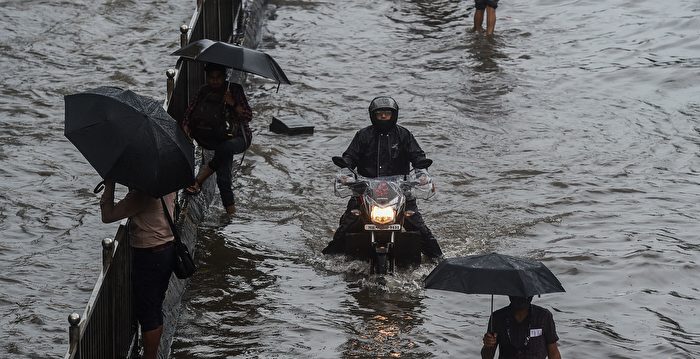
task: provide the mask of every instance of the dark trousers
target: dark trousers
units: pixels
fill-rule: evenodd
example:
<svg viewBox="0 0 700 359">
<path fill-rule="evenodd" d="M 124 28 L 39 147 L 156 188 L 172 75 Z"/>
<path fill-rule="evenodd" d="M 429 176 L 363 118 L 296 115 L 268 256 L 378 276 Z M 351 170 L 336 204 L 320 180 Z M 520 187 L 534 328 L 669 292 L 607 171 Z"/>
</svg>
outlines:
<svg viewBox="0 0 700 359">
<path fill-rule="evenodd" d="M 214 149 L 214 156 L 208 164 L 209 167 L 217 173 L 217 182 L 223 206 L 227 207 L 234 204 L 234 196 L 232 186 L 232 175 L 233 155 L 242 153 L 248 148 L 248 141 L 242 136 L 238 136 L 228 140 L 224 141 L 218 144 Z"/>
<path fill-rule="evenodd" d="M 155 329 L 163 324 L 163 319 L 162 306 L 168 286 L 170 277 L 175 263 L 175 256 L 174 247 L 171 242 L 158 248 L 132 248 L 133 254 L 132 281 L 134 300 L 134 308 L 136 317 L 141 325 L 142 331 L 150 331 Z"/>
<path fill-rule="evenodd" d="M 407 231 L 417 231 L 421 233 L 421 252 L 427 256 L 434 258 L 442 256 L 442 251 L 436 239 L 425 223 L 417 207 L 416 200 L 412 199 L 407 201 L 405 210 L 414 211 L 414 215 L 405 218 L 404 225 Z M 355 226 L 359 224 L 359 217 L 349 212 L 354 209 L 360 209 L 356 198 L 352 197 L 348 202 L 345 213 L 341 216 L 339 226 L 335 233 L 333 238 L 322 252 L 324 254 L 339 254 L 344 252 L 344 246 L 345 234 Z"/>
</svg>

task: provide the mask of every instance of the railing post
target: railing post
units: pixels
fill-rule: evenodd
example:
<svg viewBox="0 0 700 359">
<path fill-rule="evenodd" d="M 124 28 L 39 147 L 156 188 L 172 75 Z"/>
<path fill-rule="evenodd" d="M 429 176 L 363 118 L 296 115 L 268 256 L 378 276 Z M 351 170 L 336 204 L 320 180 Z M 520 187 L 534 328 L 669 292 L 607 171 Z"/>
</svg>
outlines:
<svg viewBox="0 0 700 359">
<path fill-rule="evenodd" d="M 169 103 L 174 90 L 175 85 L 175 81 L 174 78 L 176 73 L 176 69 L 168 69 L 167 71 L 166 69 L 167 83 L 167 97 L 168 103 Z"/>
<path fill-rule="evenodd" d="M 103 253 L 102 251 L 103 267 L 103 273 L 106 273 L 107 268 L 108 268 L 112 261 L 113 255 L 114 244 L 114 240 L 110 238 L 106 238 L 102 241 Z"/>
<path fill-rule="evenodd" d="M 221 4 L 220 0 L 217 0 L 216 5 L 216 9 L 217 29 L 217 40 L 222 41 L 226 41 L 229 39 L 222 39 L 222 34 L 221 13 Z"/>
<path fill-rule="evenodd" d="M 182 47 L 186 46 L 188 41 L 188 37 L 187 35 L 189 31 L 189 29 L 188 25 L 184 24 L 180 27 L 181 36 L 180 34 L 180 41 L 181 47 Z"/>
<path fill-rule="evenodd" d="M 80 326 L 79 326 L 81 319 L 80 314 L 73 312 L 68 316 L 69 328 L 69 352 L 72 353 L 77 349 L 80 339 Z"/>
</svg>

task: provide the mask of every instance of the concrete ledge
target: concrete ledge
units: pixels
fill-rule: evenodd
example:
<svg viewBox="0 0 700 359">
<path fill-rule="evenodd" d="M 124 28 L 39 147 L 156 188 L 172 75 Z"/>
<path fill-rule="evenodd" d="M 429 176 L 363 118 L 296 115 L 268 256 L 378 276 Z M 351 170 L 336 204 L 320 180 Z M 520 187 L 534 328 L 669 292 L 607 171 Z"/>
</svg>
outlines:
<svg viewBox="0 0 700 359">
<path fill-rule="evenodd" d="M 298 134 L 314 134 L 314 126 L 307 122 L 303 118 L 296 116 L 281 116 L 279 117 L 273 117 L 270 126 L 270 131 L 281 134 L 295 135 Z"/>
</svg>

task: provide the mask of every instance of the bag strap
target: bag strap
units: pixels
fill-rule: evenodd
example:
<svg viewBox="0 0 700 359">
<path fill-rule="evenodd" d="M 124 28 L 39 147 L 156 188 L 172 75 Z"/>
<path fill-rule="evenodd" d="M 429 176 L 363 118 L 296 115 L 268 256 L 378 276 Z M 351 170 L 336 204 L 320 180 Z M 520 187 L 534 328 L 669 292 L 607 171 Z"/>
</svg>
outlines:
<svg viewBox="0 0 700 359">
<path fill-rule="evenodd" d="M 178 231 L 176 229 L 175 225 L 164 201 L 163 197 L 160 198 L 160 199 L 164 213 L 168 221 L 175 240 L 176 242 L 181 243 L 181 242 Z"/>
<path fill-rule="evenodd" d="M 181 213 L 181 209 L 178 192 L 175 192 L 175 201 L 174 216 L 175 218 L 179 218 Z"/>
</svg>

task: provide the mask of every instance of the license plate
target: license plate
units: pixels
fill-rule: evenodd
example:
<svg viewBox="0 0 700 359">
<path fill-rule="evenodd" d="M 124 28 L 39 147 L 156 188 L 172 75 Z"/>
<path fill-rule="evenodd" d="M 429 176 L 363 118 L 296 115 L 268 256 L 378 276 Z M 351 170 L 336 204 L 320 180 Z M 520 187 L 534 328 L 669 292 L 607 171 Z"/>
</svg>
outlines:
<svg viewBox="0 0 700 359">
<path fill-rule="evenodd" d="M 401 225 L 399 224 L 383 225 L 365 224 L 364 229 L 368 231 L 380 231 L 384 230 L 391 231 L 400 231 L 401 229 Z"/>
</svg>

